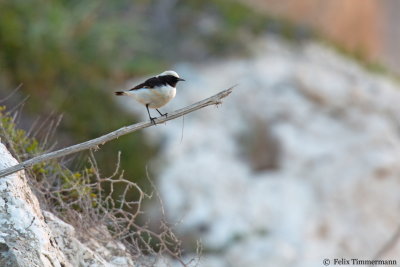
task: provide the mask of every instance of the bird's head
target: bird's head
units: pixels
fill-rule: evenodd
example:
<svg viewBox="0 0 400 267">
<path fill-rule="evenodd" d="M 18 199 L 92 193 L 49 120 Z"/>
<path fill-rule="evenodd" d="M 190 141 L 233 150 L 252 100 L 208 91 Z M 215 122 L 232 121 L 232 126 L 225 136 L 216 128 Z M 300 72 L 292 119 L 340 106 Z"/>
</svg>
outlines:
<svg viewBox="0 0 400 267">
<path fill-rule="evenodd" d="M 157 77 L 162 76 L 170 76 L 174 81 L 175 79 L 176 83 L 180 81 L 185 81 L 184 79 L 180 78 L 178 74 L 177 73 L 177 72 L 170 70 L 168 70 L 163 72 L 156 76 L 159 76 Z"/>
</svg>

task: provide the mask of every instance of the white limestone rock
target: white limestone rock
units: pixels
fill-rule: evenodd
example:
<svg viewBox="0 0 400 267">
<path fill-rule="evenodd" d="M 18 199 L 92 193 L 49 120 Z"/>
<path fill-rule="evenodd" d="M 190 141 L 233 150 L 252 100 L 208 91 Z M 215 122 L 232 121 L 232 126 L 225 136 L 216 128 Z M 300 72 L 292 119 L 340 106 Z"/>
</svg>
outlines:
<svg viewBox="0 0 400 267">
<path fill-rule="evenodd" d="M 31 190 L 27 183 L 24 171 L 20 171 L 0 179 L 0 266 L 9 267 L 42 267 L 105 266 L 116 267 L 135 266 L 127 254 L 122 244 L 111 244 L 105 247 L 99 244 L 94 240 L 90 240 L 90 245 L 84 244 L 78 240 L 77 235 L 73 227 L 59 219 L 51 213 L 41 210 L 37 199 Z M 8 151 L 4 145 L 0 142 L 0 169 L 12 166 L 18 163 Z"/>
<path fill-rule="evenodd" d="M 64 255 L 56 244 L 49 228 L 45 223 L 44 219 L 37 200 L 28 186 L 24 172 L 20 171 L 0 179 L 0 243 L 2 248 L 0 254 L 0 266 L 71 266 L 66 259 Z M 14 165 L 18 163 L 11 155 L 3 144 L 0 144 L 0 168 L 2 169 Z"/>
</svg>

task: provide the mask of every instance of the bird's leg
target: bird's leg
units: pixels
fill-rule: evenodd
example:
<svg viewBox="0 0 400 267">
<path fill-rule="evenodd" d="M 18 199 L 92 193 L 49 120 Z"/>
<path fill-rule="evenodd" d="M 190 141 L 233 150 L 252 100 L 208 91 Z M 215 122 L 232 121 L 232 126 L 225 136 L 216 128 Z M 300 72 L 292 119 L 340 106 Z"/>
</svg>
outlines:
<svg viewBox="0 0 400 267">
<path fill-rule="evenodd" d="M 150 105 L 148 104 L 146 104 L 146 108 L 150 119 L 153 124 L 155 125 L 156 124 L 154 120 L 156 119 L 152 117 L 151 117 L 148 106 Z"/>
<path fill-rule="evenodd" d="M 163 114 L 157 109 L 156 109 L 158 113 L 162 116 L 163 116 L 167 117 L 168 115 L 168 113 Z"/>
</svg>

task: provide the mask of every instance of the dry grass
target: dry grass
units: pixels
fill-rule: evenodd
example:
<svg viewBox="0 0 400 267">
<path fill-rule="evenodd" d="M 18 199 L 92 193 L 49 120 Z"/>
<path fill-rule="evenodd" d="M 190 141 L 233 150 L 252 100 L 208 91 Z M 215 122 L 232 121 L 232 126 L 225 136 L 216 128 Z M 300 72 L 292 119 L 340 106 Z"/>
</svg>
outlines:
<svg viewBox="0 0 400 267">
<path fill-rule="evenodd" d="M 86 160 L 88 166 L 79 171 L 74 172 L 65 167 L 66 159 L 38 164 L 26 170 L 30 185 L 38 198 L 42 208 L 51 212 L 66 222 L 74 226 L 79 237 L 84 242 L 92 238 L 105 245 L 110 242 L 120 242 L 124 244 L 133 260 L 147 266 L 152 266 L 161 259 L 172 258 L 183 266 L 192 266 L 196 264 L 195 258 L 185 262 L 182 256 L 181 242 L 174 233 L 172 227 L 168 223 L 158 193 L 146 194 L 136 183 L 124 178 L 124 173 L 120 168 L 121 153 L 118 153 L 115 170 L 113 174 L 107 177 L 102 177 L 92 150 Z M 17 130 L 16 121 L 20 114 L 17 110 L 12 113 L 5 112 L 4 107 L 0 113 L 0 135 L 3 142 L 19 161 L 44 153 L 55 144 L 48 141 L 54 134 L 55 126 L 59 124 L 59 119 L 45 119 L 42 123 L 38 123 L 29 131 Z M 140 223 L 139 217 L 147 214 L 143 207 L 143 201 L 156 196 L 162 211 L 162 215 L 159 229 L 154 230 L 149 227 L 150 223 Z M 33 135 L 43 136 L 39 142 Z"/>
</svg>

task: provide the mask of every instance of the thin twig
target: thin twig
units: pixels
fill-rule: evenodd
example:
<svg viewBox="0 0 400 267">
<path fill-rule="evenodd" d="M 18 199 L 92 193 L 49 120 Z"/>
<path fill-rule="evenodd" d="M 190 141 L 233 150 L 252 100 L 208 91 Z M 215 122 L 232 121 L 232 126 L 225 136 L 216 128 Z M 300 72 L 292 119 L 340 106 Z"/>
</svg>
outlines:
<svg viewBox="0 0 400 267">
<path fill-rule="evenodd" d="M 0 103 L 2 103 L 6 101 L 12 97 L 22 86 L 23 85 L 22 83 L 18 85 L 9 95 L 2 99 L 0 99 Z"/>
<path fill-rule="evenodd" d="M 119 129 L 99 137 L 79 144 L 74 145 L 52 152 L 41 155 L 0 171 L 0 178 L 5 176 L 27 168 L 35 164 L 36 164 L 58 158 L 81 151 L 89 149 L 98 149 L 99 146 L 119 137 L 154 125 L 150 122 L 141 122 L 132 125 L 123 127 Z M 216 105 L 220 104 L 222 99 L 229 95 L 233 91 L 234 86 L 208 98 L 168 114 L 168 117 L 159 117 L 155 119 L 155 124 L 160 124 L 179 117 L 210 105 Z"/>
</svg>

